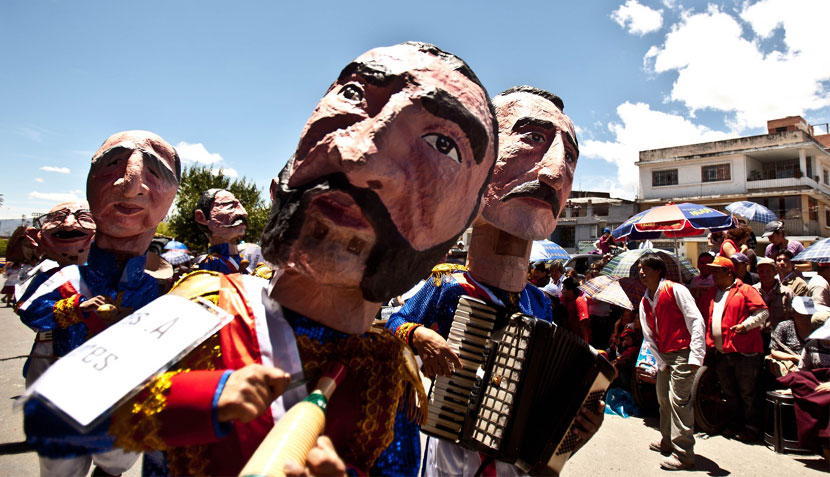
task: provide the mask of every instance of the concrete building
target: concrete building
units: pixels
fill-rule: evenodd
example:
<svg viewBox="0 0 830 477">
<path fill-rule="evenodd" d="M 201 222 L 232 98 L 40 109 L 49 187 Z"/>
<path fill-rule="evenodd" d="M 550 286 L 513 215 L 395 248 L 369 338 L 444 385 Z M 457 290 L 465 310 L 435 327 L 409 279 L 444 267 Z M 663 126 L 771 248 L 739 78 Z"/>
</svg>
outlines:
<svg viewBox="0 0 830 477">
<path fill-rule="evenodd" d="M 725 206 L 734 201 L 747 200 L 762 204 L 775 212 L 785 225 L 787 234 L 794 237 L 804 237 L 805 245 L 820 236 L 830 236 L 830 131 L 827 123 L 809 126 L 800 115 L 768 121 L 768 134 L 644 151 L 639 152 L 640 189 L 638 195 L 639 211 L 669 202 L 693 202 L 723 211 Z M 763 230 L 763 224 L 751 223 L 758 236 Z"/>
<path fill-rule="evenodd" d="M 643 210 L 669 201 L 698 203 L 722 210 L 725 205 L 738 200 L 749 200 L 764 205 L 772 210 L 783 220 L 790 235 L 830 235 L 830 136 L 824 123 L 825 134 L 814 135 L 814 126 L 808 125 L 798 116 L 768 121 L 768 134 L 653 150 L 640 151 L 638 164 L 640 174 L 639 207 Z"/>
<path fill-rule="evenodd" d="M 623 199 L 611 198 L 609 193 L 605 192 L 583 191 L 572 191 L 563 213 L 560 217 L 556 229 L 549 239 L 564 247 L 569 253 L 576 253 L 584 250 L 598 238 L 604 227 L 615 228 L 631 216 L 635 214 L 638 210 L 635 202 Z M 594 248 L 590 245 L 590 249 Z"/>
</svg>

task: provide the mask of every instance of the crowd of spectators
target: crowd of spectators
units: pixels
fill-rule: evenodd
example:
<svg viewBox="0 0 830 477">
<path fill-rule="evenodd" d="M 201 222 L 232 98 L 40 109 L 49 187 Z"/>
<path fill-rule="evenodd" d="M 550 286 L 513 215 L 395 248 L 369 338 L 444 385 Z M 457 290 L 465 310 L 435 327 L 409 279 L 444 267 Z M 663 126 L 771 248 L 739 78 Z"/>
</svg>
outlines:
<svg viewBox="0 0 830 477">
<path fill-rule="evenodd" d="M 792 388 L 797 401 L 804 393 L 830 400 L 830 339 L 812 339 L 808 338 L 830 317 L 830 264 L 796 264 L 792 257 L 805 248 L 797 241 L 786 238 L 781 223 L 774 222 L 767 226 L 763 236 L 771 241 L 762 254 L 755 254 L 755 237 L 745 225 L 724 233 L 710 233 L 707 242 L 709 248 L 697 257 L 697 266 L 700 273 L 684 283 L 706 326 L 706 364 L 715 370 L 729 409 L 730 422 L 724 423 L 723 436 L 756 443 L 762 436 L 763 396 L 768 390 Z M 555 321 L 584 339 L 607 356 L 617 370 L 618 376 L 612 385 L 628 390 L 636 383 L 635 368 L 644 338 L 642 321 L 637 318 L 646 300 L 632 300 L 633 311 L 593 299 L 580 291 L 579 285 L 596 277 L 612 257 L 608 254 L 590 266 L 583 277 L 557 263 L 531 268 L 532 283 L 538 286 L 551 298 Z M 827 455 L 829 443 L 828 409 L 824 409 L 807 432 L 799 426 L 802 446 Z M 808 372 L 807 385 L 797 380 L 795 376 Z M 670 462 L 681 468 L 690 461 L 681 459 Z M 667 451 L 666 442 L 657 442 L 655 450 Z M 812 268 L 816 271 L 814 276 L 806 278 L 803 271 Z"/>
</svg>

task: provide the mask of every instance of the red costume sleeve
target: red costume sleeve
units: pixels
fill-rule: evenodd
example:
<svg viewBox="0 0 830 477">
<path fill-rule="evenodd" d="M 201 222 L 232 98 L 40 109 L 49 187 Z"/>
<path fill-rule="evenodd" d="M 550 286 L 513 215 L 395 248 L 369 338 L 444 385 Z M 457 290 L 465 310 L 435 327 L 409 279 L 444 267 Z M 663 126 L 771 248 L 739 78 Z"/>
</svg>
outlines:
<svg viewBox="0 0 830 477">
<path fill-rule="evenodd" d="M 219 441 L 222 436 L 217 434 L 214 418 L 214 400 L 217 388 L 222 380 L 225 371 L 220 369 L 215 371 L 192 371 L 177 374 L 171 378 L 165 407 L 161 417 L 162 426 L 160 436 L 168 445 L 177 446 L 196 445 Z"/>
</svg>

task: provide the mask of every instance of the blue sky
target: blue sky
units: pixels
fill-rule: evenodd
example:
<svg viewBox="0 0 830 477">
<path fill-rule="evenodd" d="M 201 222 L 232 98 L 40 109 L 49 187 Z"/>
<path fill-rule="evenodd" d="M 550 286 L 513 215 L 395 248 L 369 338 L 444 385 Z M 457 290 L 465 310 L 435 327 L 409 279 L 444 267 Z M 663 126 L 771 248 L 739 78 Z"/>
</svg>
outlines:
<svg viewBox="0 0 830 477">
<path fill-rule="evenodd" d="M 187 165 L 206 164 L 255 180 L 264 190 L 295 149 L 302 126 L 342 67 L 366 50 L 410 40 L 431 42 L 466 59 L 492 95 L 517 84 L 530 84 L 559 94 L 578 129 L 581 153 L 573 188 L 606 191 L 632 199 L 637 191 L 637 150 L 763 133 L 768 119 L 800 114 L 811 123 L 830 122 L 830 54 L 826 46 L 826 21 L 830 16 L 830 2 L 823 0 L 779 0 L 706 2 L 671 0 L 494 2 L 485 0 L 341 2 L 95 1 L 76 2 L 7 0 L 0 2 L 0 162 L 5 203 L 0 208 L 0 219 L 47 210 L 59 200 L 85 197 L 85 179 L 92 154 L 109 134 L 128 129 L 153 130 L 178 148 Z"/>
</svg>

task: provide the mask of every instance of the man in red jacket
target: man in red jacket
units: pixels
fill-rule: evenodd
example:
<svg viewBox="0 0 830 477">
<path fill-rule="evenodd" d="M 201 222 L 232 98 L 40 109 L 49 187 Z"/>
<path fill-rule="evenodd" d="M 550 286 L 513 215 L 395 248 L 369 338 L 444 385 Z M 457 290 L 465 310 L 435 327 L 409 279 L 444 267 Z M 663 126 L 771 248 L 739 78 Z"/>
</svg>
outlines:
<svg viewBox="0 0 830 477">
<path fill-rule="evenodd" d="M 702 363 L 705 353 L 705 323 L 689 290 L 681 284 L 664 279 L 666 266 L 659 254 L 646 253 L 638 261 L 640 280 L 648 287 L 640 307 L 640 320 L 645 342 L 656 359 L 659 369 L 657 376 L 657 394 L 660 407 L 660 422 L 661 440 L 650 444 L 649 449 L 671 455 L 660 463 L 663 470 L 685 470 L 694 467 L 694 411 L 691 405 L 691 392 L 696 371 Z"/>
<path fill-rule="evenodd" d="M 700 305 L 707 322 L 706 345 L 716 356 L 716 368 L 720 384 L 725 394 L 733 421 L 723 434 L 727 437 L 736 436 L 740 441 L 751 442 L 758 439 L 760 426 L 760 404 L 756 383 L 760 368 L 763 351 L 761 328 L 768 315 L 767 307 L 757 290 L 736 278 L 733 262 L 723 257 L 717 257 L 710 265 L 715 286 L 709 289 L 701 298 Z M 738 413 L 739 403 L 743 411 Z M 741 431 L 735 434 L 742 427 Z"/>
</svg>

